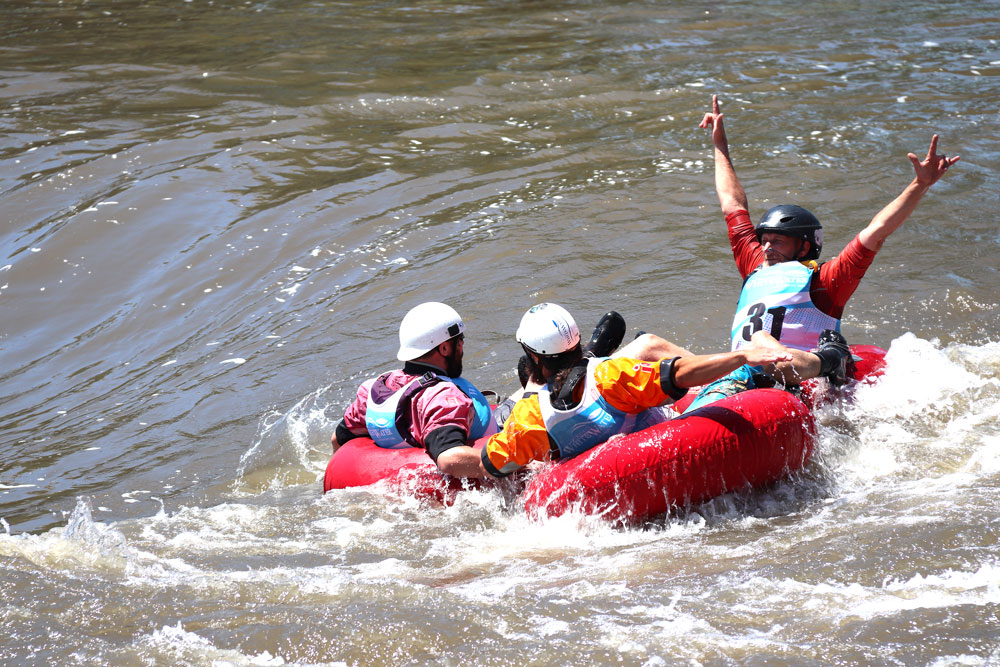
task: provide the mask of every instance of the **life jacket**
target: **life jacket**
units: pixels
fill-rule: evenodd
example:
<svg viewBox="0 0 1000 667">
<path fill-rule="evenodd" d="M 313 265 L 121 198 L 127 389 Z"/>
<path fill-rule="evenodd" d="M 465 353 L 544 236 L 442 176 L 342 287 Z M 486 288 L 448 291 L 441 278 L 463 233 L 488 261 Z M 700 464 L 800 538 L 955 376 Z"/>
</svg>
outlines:
<svg viewBox="0 0 1000 667">
<path fill-rule="evenodd" d="M 810 289 L 813 272 L 819 268 L 814 262 L 805 263 L 790 261 L 768 266 L 761 265 L 748 276 L 741 291 L 731 331 L 732 350 L 738 350 L 749 345 L 752 334 L 762 330 L 767 331 L 787 347 L 808 351 L 816 347 L 819 334 L 826 329 L 840 330 L 840 320 L 820 311 L 812 301 Z"/>
<path fill-rule="evenodd" d="M 411 433 L 410 405 L 415 396 L 424 389 L 440 382 L 451 382 L 472 401 L 473 416 L 468 437 L 470 441 L 496 432 L 496 425 L 492 418 L 490 404 L 477 388 L 464 378 L 451 378 L 428 372 L 396 390 L 389 389 L 385 383 L 390 373 L 379 376 L 373 383 L 369 391 L 365 416 L 366 426 L 370 437 L 380 447 L 392 449 L 403 449 L 409 446 L 422 448 Z"/>
<path fill-rule="evenodd" d="M 591 358 L 587 359 L 583 396 L 578 404 L 565 410 L 553 407 L 550 386 L 538 392 L 538 400 L 543 421 L 552 447 L 551 454 L 552 459 L 567 459 L 586 451 L 616 435 L 636 431 L 663 420 L 663 416 L 654 409 L 645 410 L 637 414 L 631 414 L 613 407 L 600 393 L 594 378 L 594 368 L 606 358 Z"/>
</svg>

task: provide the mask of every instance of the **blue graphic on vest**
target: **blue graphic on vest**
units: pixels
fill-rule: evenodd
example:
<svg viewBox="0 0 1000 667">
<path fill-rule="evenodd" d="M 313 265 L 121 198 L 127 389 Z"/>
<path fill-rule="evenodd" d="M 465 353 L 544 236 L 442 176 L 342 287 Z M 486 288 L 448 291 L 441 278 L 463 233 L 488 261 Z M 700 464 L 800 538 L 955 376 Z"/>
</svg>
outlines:
<svg viewBox="0 0 1000 667">
<path fill-rule="evenodd" d="M 449 381 L 453 383 L 467 396 L 471 399 L 474 409 L 473 422 L 470 427 L 469 440 L 475 440 L 496 433 L 498 428 L 492 417 L 492 409 L 487 399 L 473 384 L 464 378 L 459 377 L 453 378 L 441 376 L 442 380 Z"/>
</svg>

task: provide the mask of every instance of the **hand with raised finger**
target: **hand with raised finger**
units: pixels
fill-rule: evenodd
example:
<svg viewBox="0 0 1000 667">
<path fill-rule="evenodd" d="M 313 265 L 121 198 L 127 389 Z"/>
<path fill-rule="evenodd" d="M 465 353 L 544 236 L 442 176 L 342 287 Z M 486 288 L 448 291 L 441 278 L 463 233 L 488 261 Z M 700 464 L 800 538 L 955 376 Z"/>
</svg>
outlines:
<svg viewBox="0 0 1000 667">
<path fill-rule="evenodd" d="M 726 145 L 727 140 L 723 123 L 723 115 L 720 110 L 717 94 L 712 96 L 712 112 L 705 114 L 699 125 L 700 128 L 710 128 L 712 131 L 712 136 L 713 142 L 717 145 Z"/>
<path fill-rule="evenodd" d="M 937 134 L 932 136 L 927 156 L 922 161 L 913 153 L 909 152 L 907 156 L 913 165 L 917 182 L 925 187 L 929 187 L 939 180 L 950 167 L 960 160 L 960 156 L 949 158 L 945 155 L 936 153 L 939 138 Z"/>
</svg>

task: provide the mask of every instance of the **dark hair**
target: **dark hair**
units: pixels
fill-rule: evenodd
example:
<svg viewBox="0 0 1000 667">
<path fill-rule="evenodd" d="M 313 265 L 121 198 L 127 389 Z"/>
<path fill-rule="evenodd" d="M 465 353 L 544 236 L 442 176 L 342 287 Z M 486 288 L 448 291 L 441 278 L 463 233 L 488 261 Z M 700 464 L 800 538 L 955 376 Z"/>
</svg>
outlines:
<svg viewBox="0 0 1000 667">
<path fill-rule="evenodd" d="M 526 387 L 528 381 L 530 377 L 530 373 L 527 365 L 530 363 L 529 358 L 527 354 L 523 354 L 519 359 L 517 366 L 517 370 L 518 378 L 522 388 Z"/>
<path fill-rule="evenodd" d="M 582 358 L 582 351 L 579 342 L 574 348 L 555 355 L 539 355 L 539 362 L 535 363 L 525 347 L 526 368 L 530 379 L 539 384 L 545 384 L 544 371 L 548 371 L 552 376 L 549 381 L 553 394 L 558 394 L 561 388 L 574 364 Z"/>
</svg>

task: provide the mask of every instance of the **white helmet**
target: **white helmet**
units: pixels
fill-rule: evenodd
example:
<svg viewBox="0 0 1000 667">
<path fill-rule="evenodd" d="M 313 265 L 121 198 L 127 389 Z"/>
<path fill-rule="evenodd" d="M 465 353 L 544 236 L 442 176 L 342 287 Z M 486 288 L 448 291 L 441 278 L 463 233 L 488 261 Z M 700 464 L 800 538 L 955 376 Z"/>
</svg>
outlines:
<svg viewBox="0 0 1000 667">
<path fill-rule="evenodd" d="M 516 340 L 530 350 L 541 355 L 555 355 L 572 349 L 578 345 L 581 339 L 578 327 L 570 313 L 560 306 L 552 303 L 542 303 L 534 306 L 525 313 L 516 332 Z"/>
<path fill-rule="evenodd" d="M 432 350 L 440 344 L 464 332 L 464 324 L 458 313 L 448 305 L 437 302 L 427 302 L 414 307 L 404 316 L 399 329 L 400 348 L 396 357 L 402 361 L 413 360 Z"/>
</svg>

